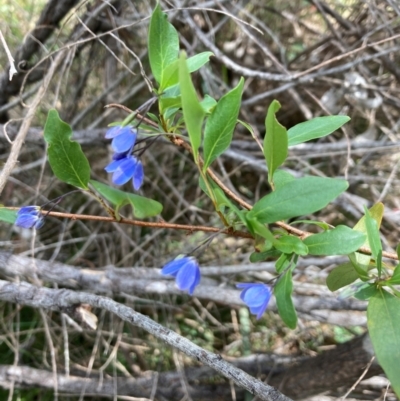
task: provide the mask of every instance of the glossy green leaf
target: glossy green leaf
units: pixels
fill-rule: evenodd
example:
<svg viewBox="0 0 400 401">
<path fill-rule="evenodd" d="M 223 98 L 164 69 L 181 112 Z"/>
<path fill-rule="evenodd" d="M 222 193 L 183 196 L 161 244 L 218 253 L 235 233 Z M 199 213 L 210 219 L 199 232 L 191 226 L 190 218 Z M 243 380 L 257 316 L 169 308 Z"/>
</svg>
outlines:
<svg viewBox="0 0 400 401">
<path fill-rule="evenodd" d="M 70 126 L 59 118 L 58 112 L 54 109 L 49 111 L 44 130 L 44 138 L 48 145 L 48 159 L 53 172 L 57 178 L 64 182 L 82 189 L 87 189 L 90 176 L 90 168 L 89 163 L 80 146 L 77 142 L 71 140 L 72 130 Z"/>
<path fill-rule="evenodd" d="M 12 210 L 5 207 L 0 207 L 0 221 L 6 222 L 7 223 L 14 224 L 17 218 L 17 210 Z"/>
<path fill-rule="evenodd" d="M 281 165 L 282 165 L 286 158 L 288 153 L 288 138 L 286 128 L 281 125 L 276 118 L 276 114 L 281 107 L 280 103 L 275 100 L 269 106 L 265 122 L 266 131 L 264 139 L 263 150 L 268 169 L 269 182 L 272 183 L 275 170 Z"/>
<path fill-rule="evenodd" d="M 205 116 L 205 112 L 199 101 L 189 73 L 186 61 L 186 56 L 183 51 L 180 57 L 179 77 L 180 91 L 181 89 L 182 108 L 185 122 L 192 148 L 195 161 L 197 162 L 198 158 L 198 152 L 201 142 L 201 133 L 203 121 Z"/>
<path fill-rule="evenodd" d="M 352 263 L 348 262 L 343 264 L 336 266 L 329 274 L 326 280 L 327 286 L 332 292 L 337 290 L 350 284 L 351 284 L 359 278 L 359 276 Z"/>
<path fill-rule="evenodd" d="M 168 65 L 162 73 L 162 81 L 160 84 L 160 92 L 179 83 L 179 61 L 177 58 L 175 61 Z M 196 71 L 209 61 L 210 56 L 214 54 L 211 52 L 202 52 L 191 57 L 187 59 L 187 64 L 189 72 L 191 73 Z"/>
<path fill-rule="evenodd" d="M 308 248 L 298 237 L 290 235 L 284 235 L 274 242 L 274 247 L 283 253 L 290 254 L 294 253 L 301 256 L 304 256 L 308 254 Z"/>
<path fill-rule="evenodd" d="M 400 304 L 400 299 L 390 294 L 381 288 L 369 301 L 367 312 L 367 320 L 369 333 L 377 359 L 391 383 L 391 385 L 396 394 L 400 397 Z"/>
<path fill-rule="evenodd" d="M 257 202 L 249 213 L 250 218 L 256 217 L 261 223 L 272 223 L 281 220 L 313 213 L 325 207 L 331 201 L 347 189 L 348 185 L 347 181 L 336 179 L 311 176 L 293 180 L 287 183 L 282 187 L 278 188 L 273 192 L 265 196 Z"/>
<path fill-rule="evenodd" d="M 322 117 L 317 117 L 311 120 L 304 122 L 298 124 L 288 130 L 288 145 L 292 146 L 314 139 L 323 137 L 328 135 L 336 130 L 349 121 L 351 117 L 345 116 L 324 116 Z"/>
<path fill-rule="evenodd" d="M 115 206 L 115 212 L 118 219 L 119 217 L 119 209 L 129 203 L 132 207 L 134 216 L 138 218 L 145 218 L 155 216 L 161 213 L 163 206 L 157 201 L 147 198 L 131 193 L 124 192 L 94 180 L 89 181 L 99 194 L 105 198 L 109 202 Z"/>
<path fill-rule="evenodd" d="M 344 225 L 340 225 L 335 228 L 318 234 L 311 235 L 304 239 L 304 243 L 308 246 L 309 254 L 316 255 L 345 255 L 355 251 L 365 242 L 365 234 L 354 230 Z"/>
<path fill-rule="evenodd" d="M 368 209 L 365 206 L 365 225 L 367 233 L 368 241 L 371 251 L 372 255 L 375 260 L 377 264 L 379 278 L 381 276 L 382 266 L 381 268 L 382 252 L 382 245 L 381 243 L 379 229 L 377 221 L 372 217 Z"/>
<path fill-rule="evenodd" d="M 176 29 L 168 22 L 167 15 L 163 13 L 159 4 L 158 3 L 153 12 L 150 22 L 148 38 L 148 47 L 150 66 L 155 79 L 160 84 L 165 79 L 163 76 L 168 66 L 178 59 L 179 45 L 179 38 Z"/>
<path fill-rule="evenodd" d="M 287 270 L 278 281 L 274 288 L 274 293 L 279 314 L 285 324 L 291 329 L 295 329 L 297 325 L 297 316 L 292 299 L 291 294 L 292 296 L 293 287 L 292 274 L 291 270 Z"/>
<path fill-rule="evenodd" d="M 229 146 L 232 140 L 232 136 L 236 125 L 240 107 L 244 81 L 242 77 L 237 86 L 223 96 L 214 108 L 207 120 L 204 133 L 204 142 L 203 146 L 204 160 L 203 170 L 205 171 L 215 159 L 225 151 Z"/>
</svg>

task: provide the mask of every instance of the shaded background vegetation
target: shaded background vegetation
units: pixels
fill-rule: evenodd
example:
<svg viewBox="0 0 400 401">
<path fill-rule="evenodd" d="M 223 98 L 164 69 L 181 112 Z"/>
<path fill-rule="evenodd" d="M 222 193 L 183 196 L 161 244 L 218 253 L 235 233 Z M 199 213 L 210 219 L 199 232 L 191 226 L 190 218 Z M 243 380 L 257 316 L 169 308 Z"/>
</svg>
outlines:
<svg viewBox="0 0 400 401">
<path fill-rule="evenodd" d="M 351 227 L 361 217 L 363 205 L 383 201 L 386 207 L 381 236 L 388 251 L 398 245 L 398 167 L 400 91 L 400 7 L 395 0 L 289 1 L 181 1 L 161 2 L 179 33 L 181 46 L 190 55 L 210 49 L 216 56 L 193 77 L 199 94 L 219 98 L 243 76 L 246 80 L 240 118 L 252 125 L 258 138 L 263 138 L 265 111 L 273 98 L 282 103 L 278 118 L 287 127 L 320 115 L 347 114 L 352 118 L 348 125 L 331 136 L 316 142 L 293 147 L 285 167 L 296 175 L 309 174 L 348 178 L 350 185 L 348 193 L 314 217 L 335 225 L 343 222 Z M 12 141 L 33 97 L 38 91 L 50 63 L 59 53 L 63 56 L 36 112 L 17 165 L 3 190 L 1 202 L 9 206 L 41 204 L 72 190 L 51 176 L 41 132 L 49 109 L 55 107 L 71 126 L 90 161 L 93 179 L 109 181 L 104 169 L 112 154 L 104 136 L 107 125 L 127 116 L 123 110 L 105 106 L 115 102 L 135 110 L 151 97 L 144 75 L 151 79 L 146 47 L 149 18 L 155 3 L 143 1 L 44 1 L 2 0 L 0 7 L 0 28 L 17 62 L 19 73 L 9 82 L 6 53 L 1 52 L 0 103 L 1 143 L 1 161 L 7 161 Z M 98 271 L 110 266 L 143 268 L 133 279 L 146 281 L 129 291 L 109 291 L 117 300 L 132 306 L 205 348 L 233 358 L 271 351 L 277 357 L 290 356 L 281 363 L 285 365 L 301 356 L 314 356 L 365 331 L 365 304 L 341 304 L 342 311 L 315 307 L 320 299 L 335 300 L 323 284 L 327 275 L 338 259 L 314 259 L 301 264 L 295 276 L 295 296 L 315 299 L 314 309 L 300 309 L 300 325 L 294 332 L 284 328 L 273 310 L 256 322 L 229 292 L 238 281 L 270 280 L 273 276 L 273 265 L 251 265 L 248 260 L 254 244 L 250 240 L 217 236 L 199 258 L 206 271 L 202 283 L 214 291 L 192 299 L 171 289 L 160 295 L 150 284 L 161 280 L 154 269 L 180 253 L 191 252 L 207 235 L 75 220 L 47 218 L 45 226 L 36 234 L 1 224 L 1 252 Z M 19 365 L 54 372 L 92 378 L 105 377 L 143 378 L 147 372 L 183 371 L 183 367 L 194 363 L 142 331 L 126 325 L 108 313 L 93 311 L 99 317 L 98 330 L 91 330 L 64 314 L 49 313 L 5 303 L 1 307 L 0 364 Z M 184 224 L 221 226 L 208 200 L 197 186 L 197 172 L 189 154 L 161 139 L 142 155 L 146 180 L 140 192 L 164 204 L 163 220 Z M 244 199 L 252 204 L 269 191 L 262 154 L 248 131 L 238 125 L 231 149 L 213 166 L 217 174 Z M 54 399 L 54 390 L 26 389 L 8 377 L 0 379 L 1 399 L 41 400 Z M 76 192 L 63 200 L 56 210 L 92 215 L 105 214 L 95 200 Z M 38 276 L 13 278 L 52 286 L 64 286 L 85 289 L 85 283 Z M 382 385 L 364 384 L 350 396 L 360 399 L 379 399 Z M 59 394 L 58 399 L 99 399 L 82 391 L 80 396 Z M 174 378 L 184 395 L 191 394 L 180 374 Z M 224 383 L 221 378 L 208 377 L 204 385 Z M 333 396 L 343 395 L 347 388 L 333 392 Z M 4 265 L 0 273 L 11 279 Z M 199 392 L 193 399 L 208 399 Z M 312 231 L 312 227 L 305 224 L 299 228 Z M 227 398 L 234 399 L 234 388 Z M 160 381 L 160 387 L 172 384 Z"/>
</svg>

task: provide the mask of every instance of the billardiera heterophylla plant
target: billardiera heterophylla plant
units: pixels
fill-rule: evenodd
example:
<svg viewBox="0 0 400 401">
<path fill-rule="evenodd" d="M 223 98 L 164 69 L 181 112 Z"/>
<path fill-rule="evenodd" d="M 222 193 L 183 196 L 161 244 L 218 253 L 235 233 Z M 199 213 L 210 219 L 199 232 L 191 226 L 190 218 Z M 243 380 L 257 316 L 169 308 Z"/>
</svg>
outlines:
<svg viewBox="0 0 400 401">
<path fill-rule="evenodd" d="M 182 291 L 188 291 L 189 294 L 192 295 L 196 287 L 200 282 L 201 277 L 199 265 L 197 261 L 194 257 L 184 256 L 180 256 L 168 263 L 162 268 L 161 273 L 162 275 L 171 276 L 175 277 L 177 287 Z"/>
<path fill-rule="evenodd" d="M 318 221 L 311 221 L 319 230 L 318 234 L 306 235 L 298 234 L 285 221 L 312 215 L 325 207 L 349 187 L 346 180 L 312 176 L 295 177 L 282 168 L 290 147 L 326 136 L 337 130 L 350 119 L 346 116 L 333 116 L 319 117 L 299 124 L 287 130 L 276 118 L 281 105 L 273 100 L 266 113 L 264 138 L 262 149 L 268 173 L 266 178 L 272 191 L 249 205 L 227 188 L 212 171 L 214 161 L 229 148 L 239 116 L 242 94 L 246 87 L 242 78 L 237 79 L 236 86 L 218 100 L 207 95 L 200 101 L 190 74 L 205 65 L 211 56 L 209 51 L 188 58 L 179 48 L 179 36 L 158 3 L 151 18 L 148 47 L 151 71 L 156 82 L 154 90 L 159 108 L 158 115 L 148 114 L 152 131 L 173 141 L 179 136 L 187 134 L 185 148 L 189 147 L 201 177 L 199 186 L 211 200 L 228 233 L 240 227 L 256 240 L 258 250 L 250 256 L 250 262 L 261 262 L 273 257 L 277 259 L 275 265 L 278 277 L 273 287 L 273 292 L 279 314 L 288 327 L 295 328 L 297 324 L 297 315 L 292 298 L 294 284 L 293 275 L 298 258 L 307 256 L 348 255 L 350 261 L 335 267 L 329 274 L 327 281 L 328 289 L 335 291 L 361 281 L 366 284 L 353 293 L 355 297 L 368 301 L 368 330 L 379 361 L 389 378 L 396 393 L 400 396 L 400 366 L 396 354 L 400 340 L 400 295 L 396 287 L 400 282 L 400 263 L 393 267 L 382 260 L 383 251 L 379 230 L 384 212 L 383 204 L 379 203 L 370 208 L 353 228 L 344 225 L 333 228 Z M 141 219 L 156 216 L 162 212 L 162 205 L 157 201 L 117 189 L 89 178 L 92 170 L 79 144 L 71 139 L 72 128 L 59 118 L 57 111 L 50 110 L 44 131 L 49 162 L 55 175 L 64 182 L 96 196 L 115 221 L 119 220 L 119 209 L 130 204 L 134 216 Z M 114 184 L 121 185 L 131 180 L 135 189 L 139 189 L 143 181 L 143 166 L 133 152 L 137 137 L 137 129 L 130 127 L 131 122 L 138 127 L 144 120 L 133 117 L 108 130 L 105 137 L 112 140 L 113 160 L 105 169 L 110 173 Z M 200 281 L 200 266 L 193 257 L 185 256 L 173 260 L 163 267 L 162 274 L 175 277 L 178 288 L 192 295 Z M 272 287 L 261 283 L 240 283 L 242 300 L 259 319 L 265 311 L 272 294 Z M 0 210 L 0 219 L 24 227 L 39 228 L 43 222 L 37 206 L 25 206 L 17 213 L 13 210 Z M 370 250 L 368 256 L 359 251 L 366 247 Z M 240 123 L 251 131 L 251 127 L 244 122 Z"/>
<path fill-rule="evenodd" d="M 265 284 L 261 283 L 237 283 L 236 287 L 244 290 L 241 293 L 240 297 L 243 301 L 249 308 L 251 313 L 255 315 L 259 320 L 266 310 L 272 294 L 271 287 Z"/>
<path fill-rule="evenodd" d="M 41 208 L 38 206 L 24 206 L 18 210 L 15 225 L 22 228 L 32 229 L 33 228 L 38 229 L 42 227 L 44 223 L 44 218 L 41 212 Z"/>
<path fill-rule="evenodd" d="M 115 152 L 113 156 L 113 161 L 106 166 L 105 169 L 108 173 L 113 173 L 112 182 L 116 185 L 123 185 L 132 179 L 133 188 L 138 191 L 143 184 L 144 176 L 143 165 L 139 159 L 131 154 L 136 143 L 137 133 L 137 129 L 130 126 L 114 126 L 107 131 L 105 137 L 107 139 L 113 139 L 111 144 L 112 148 Z"/>
</svg>

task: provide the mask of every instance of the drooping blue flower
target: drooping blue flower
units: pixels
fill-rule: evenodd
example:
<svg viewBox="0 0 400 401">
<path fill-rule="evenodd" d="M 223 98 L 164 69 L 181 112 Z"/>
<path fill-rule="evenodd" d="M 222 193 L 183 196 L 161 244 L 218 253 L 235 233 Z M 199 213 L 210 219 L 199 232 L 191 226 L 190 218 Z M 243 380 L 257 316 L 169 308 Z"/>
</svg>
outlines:
<svg viewBox="0 0 400 401">
<path fill-rule="evenodd" d="M 271 297 L 271 288 L 265 284 L 259 283 L 240 283 L 235 286 L 238 288 L 242 288 L 243 290 L 240 297 L 249 308 L 252 314 L 257 315 L 257 319 L 260 319 L 267 307 Z"/>
<path fill-rule="evenodd" d="M 40 212 L 41 208 L 38 206 L 25 206 L 20 208 L 17 214 L 17 218 L 14 225 L 24 228 L 34 228 L 38 229 L 42 227 L 44 223 L 44 219 L 42 214 Z"/>
<path fill-rule="evenodd" d="M 132 179 L 133 186 L 135 190 L 139 190 L 143 183 L 144 177 L 143 166 L 141 162 L 136 157 L 129 155 L 125 153 L 116 153 L 113 157 L 113 161 L 104 168 L 109 173 L 113 173 L 112 182 L 117 185 L 122 185 Z"/>
<path fill-rule="evenodd" d="M 137 130 L 129 126 L 123 126 L 125 127 L 118 126 L 114 126 L 107 131 L 105 137 L 107 139 L 113 139 L 111 144 L 114 151 L 118 153 L 122 153 L 129 152 L 134 146 L 136 141 L 137 135 Z"/>
<path fill-rule="evenodd" d="M 168 263 L 162 268 L 161 273 L 163 275 L 170 275 L 175 277 L 178 288 L 183 291 L 188 291 L 191 296 L 195 288 L 199 284 L 201 277 L 200 271 L 198 263 L 195 258 L 186 256 L 183 257 L 174 259 L 174 260 Z"/>
</svg>

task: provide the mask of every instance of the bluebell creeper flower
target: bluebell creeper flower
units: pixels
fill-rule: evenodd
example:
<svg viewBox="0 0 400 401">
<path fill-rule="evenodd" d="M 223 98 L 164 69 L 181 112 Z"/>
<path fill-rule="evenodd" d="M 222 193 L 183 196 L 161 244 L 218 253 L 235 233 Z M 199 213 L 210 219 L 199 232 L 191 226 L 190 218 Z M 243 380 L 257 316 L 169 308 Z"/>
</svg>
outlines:
<svg viewBox="0 0 400 401">
<path fill-rule="evenodd" d="M 119 126 L 115 126 L 106 131 L 105 139 L 113 139 L 111 144 L 114 151 L 118 153 L 122 153 L 129 152 L 134 146 L 136 141 L 137 135 L 137 130 L 129 126 L 125 126 L 123 127 Z"/>
<path fill-rule="evenodd" d="M 42 214 L 40 212 L 41 208 L 38 206 L 25 206 L 20 208 L 17 214 L 17 218 L 14 225 L 24 228 L 34 228 L 38 229 L 42 227 L 44 223 L 44 219 Z"/>
<path fill-rule="evenodd" d="M 125 153 L 117 153 L 113 155 L 113 161 L 104 168 L 109 173 L 113 173 L 112 182 L 117 185 L 122 185 L 126 183 L 131 179 L 135 190 L 139 190 L 143 183 L 144 177 L 143 166 L 141 162 L 136 157 L 129 155 Z"/>
<path fill-rule="evenodd" d="M 201 278 L 200 271 L 198 263 L 195 258 L 191 257 L 185 256 L 183 257 L 174 259 L 174 260 L 168 263 L 162 268 L 161 273 L 163 275 L 170 275 L 175 277 L 178 288 L 183 291 L 188 291 L 191 296 L 195 288 L 199 283 Z"/>
<path fill-rule="evenodd" d="M 271 297 L 271 288 L 265 284 L 259 283 L 240 283 L 235 286 L 238 288 L 242 288 L 243 290 L 240 297 L 249 308 L 251 313 L 257 315 L 257 319 L 260 319 L 267 307 Z"/>
</svg>

